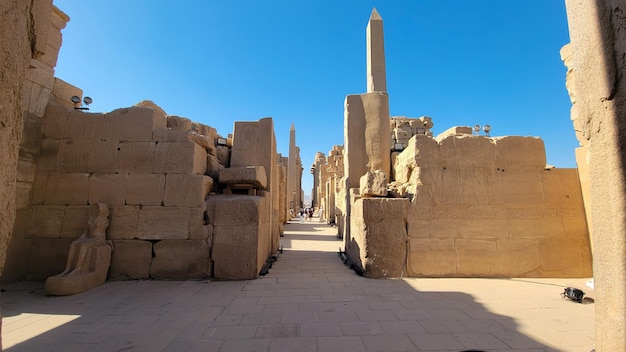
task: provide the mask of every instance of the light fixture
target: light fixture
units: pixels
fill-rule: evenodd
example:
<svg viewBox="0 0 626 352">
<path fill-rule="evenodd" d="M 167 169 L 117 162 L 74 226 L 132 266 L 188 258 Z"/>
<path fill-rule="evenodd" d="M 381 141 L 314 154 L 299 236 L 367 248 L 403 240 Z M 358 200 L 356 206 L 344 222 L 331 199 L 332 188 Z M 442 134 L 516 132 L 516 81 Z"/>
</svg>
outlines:
<svg viewBox="0 0 626 352">
<path fill-rule="evenodd" d="M 487 136 L 491 136 L 489 134 L 491 130 L 491 126 L 488 124 L 487 124 L 483 126 L 483 130 Z"/>
<path fill-rule="evenodd" d="M 74 109 L 77 110 L 89 110 L 89 105 L 93 103 L 93 99 L 91 97 L 87 96 L 84 97 L 83 102 L 86 106 L 79 105 L 81 104 L 81 100 L 79 96 L 72 96 L 71 98 L 71 102 L 74 103 Z"/>
<path fill-rule="evenodd" d="M 473 127 L 473 132 L 477 135 L 478 135 L 481 129 L 481 125 L 477 124 L 476 123 Z"/>
<path fill-rule="evenodd" d="M 404 149 L 404 145 L 401 143 L 395 143 L 394 146 L 394 151 L 402 151 Z"/>
</svg>

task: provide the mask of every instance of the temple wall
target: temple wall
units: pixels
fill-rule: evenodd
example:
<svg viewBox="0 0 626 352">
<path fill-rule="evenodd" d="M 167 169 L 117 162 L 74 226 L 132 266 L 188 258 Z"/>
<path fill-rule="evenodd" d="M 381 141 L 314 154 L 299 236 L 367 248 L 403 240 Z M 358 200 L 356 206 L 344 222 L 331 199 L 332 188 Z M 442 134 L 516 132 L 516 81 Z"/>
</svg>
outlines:
<svg viewBox="0 0 626 352">
<path fill-rule="evenodd" d="M 402 183 L 411 199 L 407 220 L 409 245 L 407 270 L 410 276 L 499 277 L 587 277 L 591 275 L 591 251 L 578 175 L 575 169 L 546 169 L 544 144 L 540 139 L 531 137 L 481 137 L 464 134 L 448 134 L 436 139 L 423 135 L 414 136 L 405 150 L 397 156 L 395 167 L 396 182 Z"/>
</svg>

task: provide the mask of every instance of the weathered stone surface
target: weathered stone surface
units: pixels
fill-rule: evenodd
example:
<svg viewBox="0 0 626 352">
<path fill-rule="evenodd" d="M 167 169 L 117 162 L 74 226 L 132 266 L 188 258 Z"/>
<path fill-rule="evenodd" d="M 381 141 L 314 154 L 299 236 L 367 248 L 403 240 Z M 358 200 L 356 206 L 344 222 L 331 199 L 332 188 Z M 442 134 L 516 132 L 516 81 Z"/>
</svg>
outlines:
<svg viewBox="0 0 626 352">
<path fill-rule="evenodd" d="M 172 239 L 188 239 L 190 208 L 180 207 L 166 207 L 146 206 L 140 208 L 138 217 L 136 238 L 141 239 L 153 240 Z"/>
<path fill-rule="evenodd" d="M 190 208 L 189 231 L 189 240 L 207 240 L 209 235 L 209 231 L 207 227 L 206 219 L 205 214 L 207 204 L 203 203 L 203 207 L 199 208 Z"/>
<path fill-rule="evenodd" d="M 152 259 L 152 243 L 148 241 L 134 240 L 112 240 L 113 250 L 111 261 L 111 265 L 109 269 L 109 279 L 113 280 L 142 279 L 148 279 L 150 276 L 150 266 Z"/>
<path fill-rule="evenodd" d="M 192 123 L 190 119 L 182 117 L 171 115 L 167 117 L 167 128 L 174 130 L 184 131 L 186 132 L 191 130 L 192 128 Z"/>
<path fill-rule="evenodd" d="M 162 174 L 128 174 L 126 177 L 126 192 L 125 197 L 127 205 L 151 205 L 155 206 L 162 205 L 164 196 L 166 181 L 166 176 Z"/>
<path fill-rule="evenodd" d="M 53 139 L 60 139 L 64 137 L 65 126 L 67 121 L 69 111 L 68 107 L 55 104 L 48 104 L 44 117 L 43 122 L 43 137 Z"/>
<path fill-rule="evenodd" d="M 249 185 L 252 187 L 260 189 L 265 189 L 267 185 L 267 175 L 263 166 L 249 166 L 245 167 L 238 167 L 224 168 L 219 170 L 219 182 L 223 184 L 238 184 Z"/>
<path fill-rule="evenodd" d="M 87 229 L 87 225 L 89 220 L 89 216 L 90 206 L 85 205 L 83 206 L 66 206 L 63 217 L 63 221 L 61 231 L 61 238 L 65 238 L 74 239 L 78 238 Z"/>
<path fill-rule="evenodd" d="M 172 279 L 176 280 L 199 279 L 206 278 L 211 271 L 209 257 L 208 243 L 203 240 L 162 240 L 153 245 L 154 255 L 150 268 L 150 276 L 155 279 Z"/>
<path fill-rule="evenodd" d="M 387 189 L 387 176 L 384 172 L 379 170 L 369 171 L 364 175 L 360 179 L 360 192 L 361 196 L 366 197 L 386 197 L 388 192 Z"/>
<path fill-rule="evenodd" d="M 15 203 L 16 209 L 26 209 L 30 202 L 32 187 L 32 183 L 28 182 L 16 182 L 16 186 Z"/>
<path fill-rule="evenodd" d="M 88 172 L 92 172 L 109 173 L 116 170 L 118 147 L 118 142 L 112 142 L 96 140 L 74 140 L 66 139 L 59 142 L 58 153 L 56 160 L 55 171 L 64 173 L 75 172 L 73 173 Z"/>
<path fill-rule="evenodd" d="M 465 126 L 453 126 L 436 136 L 435 140 L 440 141 L 450 136 L 465 135 L 471 135 L 473 131 L 471 127 Z"/>
<path fill-rule="evenodd" d="M 108 170 L 108 172 L 114 171 L 118 173 L 150 173 L 153 171 L 154 167 L 156 144 L 155 142 L 121 142 L 117 145 L 116 160 L 115 167 Z"/>
<path fill-rule="evenodd" d="M 208 176 L 198 175 L 168 174 L 166 177 L 166 182 L 163 203 L 166 207 L 199 207 L 203 205 L 206 197 L 213 186 L 213 179 Z"/>
<path fill-rule="evenodd" d="M 224 167 L 230 167 L 230 161 L 231 153 L 230 148 L 226 147 L 228 146 L 223 146 L 219 145 L 216 147 L 217 153 L 217 157 L 220 164 Z"/>
<path fill-rule="evenodd" d="M 456 239 L 455 244 L 455 250 L 457 258 L 457 275 L 462 276 L 484 276 L 488 277 L 499 276 L 497 269 L 497 246 L 496 241 L 468 239 Z"/>
<path fill-rule="evenodd" d="M 41 238 L 37 239 L 32 239 L 28 242 L 30 246 L 28 250 L 29 256 L 27 267 L 27 274 L 26 278 L 32 280 L 44 280 L 49 277 L 63 271 L 65 267 L 67 257 L 72 240 L 68 239 L 46 239 Z"/>
<path fill-rule="evenodd" d="M 205 149 L 195 143 L 187 141 L 188 142 L 159 142 L 156 146 L 155 156 L 154 173 L 181 174 L 192 174 L 203 175 L 206 171 L 206 167 L 207 153 Z"/>
<path fill-rule="evenodd" d="M 591 252 L 587 241 L 575 240 L 563 241 L 562 238 L 552 238 L 543 240 L 539 247 L 539 252 L 541 267 L 544 272 L 545 270 L 546 275 L 553 276 L 590 277 L 592 273 L 589 263 L 591 260 Z"/>
<path fill-rule="evenodd" d="M 411 276 L 423 277 L 434 276 L 439 277 L 452 276 L 456 275 L 457 267 L 455 249 L 455 239 L 448 238 L 444 239 L 416 239 L 410 238 L 409 243 L 410 248 L 409 255 L 409 268 Z"/>
<path fill-rule="evenodd" d="M 50 98 L 50 102 L 56 105 L 63 106 L 68 110 L 73 110 L 74 104 L 71 100 L 71 97 L 74 96 L 83 97 L 83 91 L 79 88 L 68 83 L 56 77 L 54 79 L 54 86 Z M 62 134 L 61 135 L 55 136 L 50 135 L 48 138 L 62 138 Z M 59 125 L 61 133 L 63 131 L 65 123 Z"/>
<path fill-rule="evenodd" d="M 409 203 L 408 199 L 361 198 L 356 200 L 352 208 L 351 221 L 351 228 L 352 242 L 346 247 L 348 255 L 352 261 L 361 267 L 365 276 L 374 278 L 393 277 L 400 277 L 405 271 L 406 257 L 407 253 L 406 248 L 407 242 L 406 219 Z M 381 209 L 385 210 L 383 214 L 379 213 Z M 384 216 L 389 214 L 395 214 L 392 216 Z"/>
<path fill-rule="evenodd" d="M 33 206 L 29 212 L 27 229 L 28 237 L 31 238 L 60 238 L 66 206 Z"/>
<path fill-rule="evenodd" d="M 544 169 L 546 165 L 546 157 L 544 143 L 540 138 L 534 137 L 508 136 L 507 137 L 493 138 L 495 142 L 497 154 L 496 155 L 497 163 L 506 169 L 513 170 L 532 168 Z"/>
<path fill-rule="evenodd" d="M 89 113 L 77 110 L 69 110 L 67 116 L 63 137 L 66 139 L 75 140 L 87 140 L 94 141 L 99 140 L 103 137 L 102 133 L 104 130 L 104 114 L 98 113 Z"/>
<path fill-rule="evenodd" d="M 360 177 L 368 171 L 380 170 L 389 176 L 390 163 L 389 115 L 388 96 L 383 92 L 373 92 L 364 94 L 347 96 L 344 105 L 344 135 L 345 174 L 351 187 L 357 187 Z"/>
<path fill-rule="evenodd" d="M 148 100 L 143 100 L 138 103 L 134 105 L 137 107 L 147 108 L 151 108 L 155 113 L 155 118 L 159 120 L 166 120 L 167 116 L 167 114 L 162 108 L 152 101 Z"/>
<path fill-rule="evenodd" d="M 113 206 L 120 205 L 124 205 L 125 203 L 127 183 L 127 175 L 117 174 L 94 174 L 89 177 L 89 204 L 105 203 Z"/>
<path fill-rule="evenodd" d="M 139 141 L 148 142 L 152 141 L 153 130 L 166 128 L 166 123 L 165 116 L 160 112 L 150 107 L 129 107 L 115 110 L 105 115 L 102 122 L 103 129 L 99 134 L 100 138 L 113 141 Z"/>
<path fill-rule="evenodd" d="M 43 139 L 41 143 L 41 149 L 39 159 L 37 163 L 36 170 L 39 171 L 52 171 L 55 169 L 57 157 L 59 146 L 60 141 L 56 139 Z"/>
<path fill-rule="evenodd" d="M 136 237 L 139 218 L 139 206 L 112 206 L 110 209 L 110 222 L 108 230 L 108 239 L 133 239 Z"/>
<path fill-rule="evenodd" d="M 63 204 L 64 205 L 83 205 L 88 204 L 89 184 L 89 174 L 83 173 L 70 173 L 64 174 L 54 173 L 50 173 L 47 182 L 45 194 L 44 204 L 53 205 Z"/>
<path fill-rule="evenodd" d="M 217 157 L 217 156 L 212 155 L 208 154 L 207 157 L 207 163 L 206 174 L 215 180 L 219 180 L 219 170 L 225 166 L 221 165 Z"/>
</svg>

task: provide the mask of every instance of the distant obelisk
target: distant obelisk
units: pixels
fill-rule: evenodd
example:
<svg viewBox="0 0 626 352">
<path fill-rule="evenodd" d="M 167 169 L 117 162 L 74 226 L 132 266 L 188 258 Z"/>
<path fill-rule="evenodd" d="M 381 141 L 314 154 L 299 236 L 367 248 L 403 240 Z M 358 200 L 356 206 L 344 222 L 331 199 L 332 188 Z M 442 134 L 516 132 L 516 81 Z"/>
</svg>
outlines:
<svg viewBox="0 0 626 352">
<path fill-rule="evenodd" d="M 373 8 L 367 27 L 366 32 L 367 42 L 366 40 L 367 54 L 367 93 L 378 91 L 386 92 L 386 71 L 384 45 L 383 20 L 375 8 Z"/>
<path fill-rule="evenodd" d="M 288 206 L 294 211 L 298 211 L 300 206 L 300 200 L 301 192 L 298 185 L 300 184 L 297 179 L 299 173 L 297 169 L 298 167 L 297 163 L 298 159 L 298 149 L 296 145 L 296 141 L 295 128 L 294 124 L 292 123 L 290 130 L 289 152 L 288 161 L 287 178 Z"/>
</svg>

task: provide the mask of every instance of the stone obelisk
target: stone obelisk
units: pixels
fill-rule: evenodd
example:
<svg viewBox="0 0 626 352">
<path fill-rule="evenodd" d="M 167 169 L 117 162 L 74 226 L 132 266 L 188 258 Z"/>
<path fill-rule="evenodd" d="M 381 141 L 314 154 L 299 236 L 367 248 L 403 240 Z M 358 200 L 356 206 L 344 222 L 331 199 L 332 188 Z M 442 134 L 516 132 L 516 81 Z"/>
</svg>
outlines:
<svg viewBox="0 0 626 352">
<path fill-rule="evenodd" d="M 366 32 L 367 62 L 367 93 L 378 91 L 387 92 L 386 81 L 386 71 L 385 60 L 384 43 L 383 20 L 375 8 L 373 8 L 367 27 Z"/>
<path fill-rule="evenodd" d="M 299 211 L 300 203 L 301 191 L 299 188 L 300 182 L 298 182 L 298 149 L 296 145 L 296 136 L 294 123 L 292 123 L 290 130 L 289 153 L 288 159 L 287 180 L 288 206 L 295 212 Z"/>
</svg>

